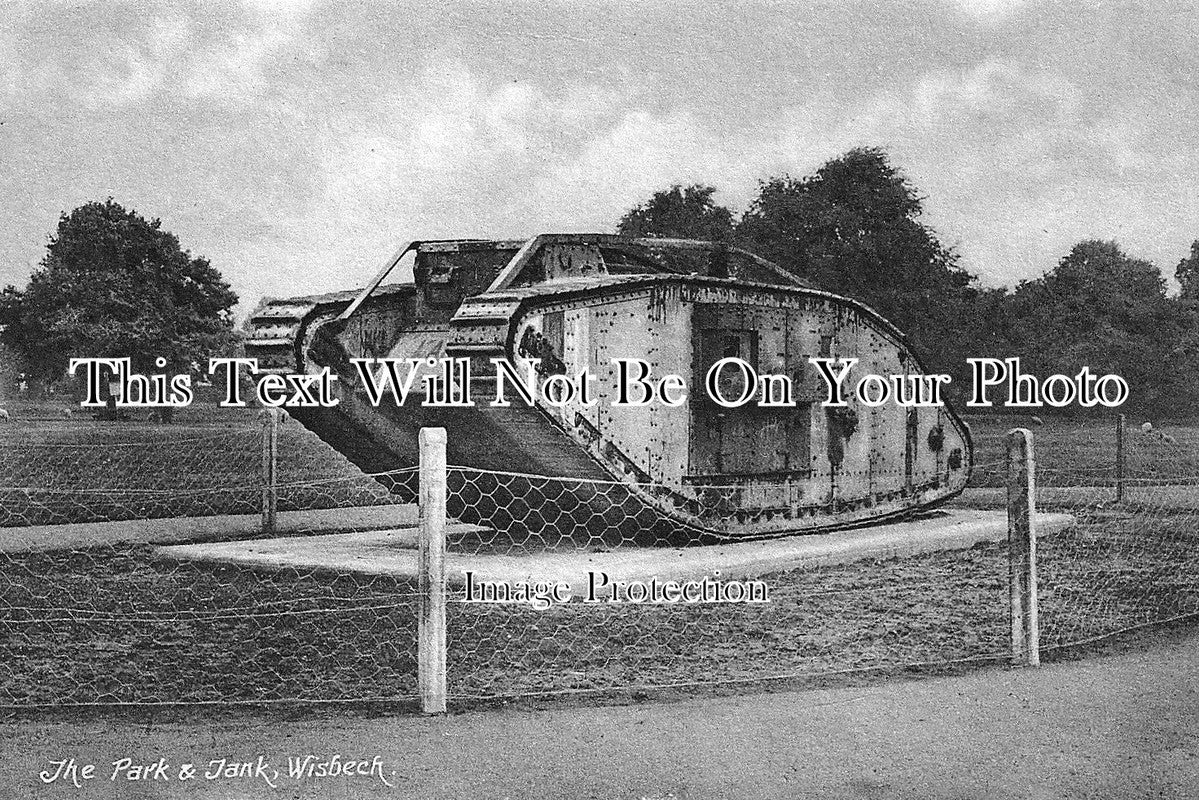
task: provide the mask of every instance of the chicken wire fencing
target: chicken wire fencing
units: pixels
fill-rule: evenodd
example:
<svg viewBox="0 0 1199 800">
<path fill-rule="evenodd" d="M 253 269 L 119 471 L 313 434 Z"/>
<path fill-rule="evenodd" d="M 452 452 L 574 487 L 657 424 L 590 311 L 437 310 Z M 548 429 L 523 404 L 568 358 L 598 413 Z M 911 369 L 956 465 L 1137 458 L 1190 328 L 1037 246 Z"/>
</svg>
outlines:
<svg viewBox="0 0 1199 800">
<path fill-rule="evenodd" d="M 1148 625 L 1191 617 L 1199 611 L 1199 431 L 1192 423 L 1162 424 L 1129 421 L 1123 416 L 1088 424 L 1066 421 L 1034 426 L 1036 469 L 1035 505 L 1039 515 L 1060 521 L 1043 527 L 1036 551 L 1040 643 L 1043 650 L 1085 644 Z M 966 508 L 994 507 L 1006 497 L 1005 462 L 993 459 L 975 470 L 970 486 L 955 503 Z M 1004 436 L 992 427 L 983 437 L 976 436 L 976 450 L 986 456 L 999 453 Z"/>
<path fill-rule="evenodd" d="M 346 460 L 284 414 L 231 414 L 235 421 L 217 425 L 135 425 L 82 420 L 63 423 L 41 419 L 0 426 L 0 528 L 171 518 L 261 514 L 267 496 L 276 512 L 382 505 L 398 502 L 381 483 L 351 468 Z"/>
<path fill-rule="evenodd" d="M 174 548 L 208 549 L 290 537 L 299 542 L 314 534 L 361 535 L 382 529 L 409 530 L 417 517 L 409 499 L 388 490 L 408 479 L 412 471 L 366 476 L 292 420 L 229 413 L 233 422 L 164 425 L 72 420 L 23 419 L 0 429 L 0 705 L 11 711 L 49 706 L 368 701 L 396 701 L 415 696 L 415 588 L 411 580 L 338 567 L 290 563 L 267 552 L 258 563 L 226 558 L 221 551 L 179 553 Z M 273 439 L 272 463 L 263 460 Z"/>
<path fill-rule="evenodd" d="M 644 498 L 667 496 L 666 487 L 490 472 L 452 467 L 446 473 L 448 509 L 462 523 L 449 535 L 448 686 L 450 698 L 470 699 L 591 692 L 636 692 L 655 688 L 712 686 L 1005 656 L 1007 651 L 1006 570 L 999 556 L 969 551 L 882 561 L 870 560 L 811 568 L 737 570 L 725 565 L 727 554 L 746 546 L 663 518 Z M 739 487 L 707 487 L 687 498 L 691 510 L 717 528 L 730 517 L 766 511 L 732 502 Z M 689 558 L 697 545 L 704 555 Z"/>
<path fill-rule="evenodd" d="M 418 641 L 439 650 L 445 693 L 452 707 L 515 698 L 719 686 L 1013 659 L 1012 555 L 1005 535 L 964 549 L 712 576 L 728 548 L 758 546 L 717 541 L 661 522 L 626 483 L 489 472 L 451 466 L 445 469 L 444 644 L 428 632 L 431 590 L 421 579 L 417 469 L 365 475 L 297 423 L 248 416 L 222 425 L 139 426 L 84 421 L 13 424 L 0 432 L 0 705 L 9 711 L 50 706 L 421 701 L 420 671 L 440 665 L 423 660 Z M 1101 423 L 1052 422 L 1034 428 L 1038 642 L 1044 652 L 1198 612 L 1199 432 L 1181 425 L 1154 433 L 1106 420 Z M 975 468 L 970 487 L 936 514 L 985 515 L 1007 527 L 1010 468 L 1006 419 L 975 426 Z M 620 572 L 611 565 L 652 555 L 658 565 L 705 544 L 714 555 L 709 569 L 663 571 L 662 581 L 719 582 L 726 593 L 678 603 L 654 595 L 649 570 Z M 570 600 L 487 602 L 487 587 L 563 579 L 571 582 Z M 587 600 L 588 582 L 605 576 L 635 586 L 616 601 L 604 599 L 614 586 L 597 586 L 597 602 Z M 711 489 L 698 501 L 707 520 L 732 512 L 721 490 Z M 469 598 L 464 574 L 469 571 L 482 583 Z M 768 601 L 751 596 L 760 584 Z"/>
</svg>

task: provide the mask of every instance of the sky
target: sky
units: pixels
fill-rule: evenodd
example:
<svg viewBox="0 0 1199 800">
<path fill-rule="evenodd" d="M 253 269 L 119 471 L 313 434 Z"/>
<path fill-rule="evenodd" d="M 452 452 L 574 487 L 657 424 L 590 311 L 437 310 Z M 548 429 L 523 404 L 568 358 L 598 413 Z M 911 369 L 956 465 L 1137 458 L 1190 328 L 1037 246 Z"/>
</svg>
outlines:
<svg viewBox="0 0 1199 800">
<path fill-rule="evenodd" d="M 624 211 L 671 184 L 715 185 L 717 200 L 740 212 L 753 200 L 760 180 L 783 174 L 802 176 L 855 146 L 881 146 L 925 199 L 925 220 L 985 286 L 1002 286 L 1041 275 L 1084 238 L 1114 239 L 1170 276 L 1199 231 L 1199 11 L 1188 5 L 965 0 L 809 3 L 634 2 L 357 4 L 259 1 L 242 3 L 5 3 L 0 50 L 0 284 L 25 285 L 62 213 L 106 196 L 164 224 L 192 254 L 207 256 L 240 294 L 242 315 L 263 295 L 286 296 L 362 286 L 401 241 L 415 238 L 524 237 L 544 232 L 613 230 Z"/>
</svg>

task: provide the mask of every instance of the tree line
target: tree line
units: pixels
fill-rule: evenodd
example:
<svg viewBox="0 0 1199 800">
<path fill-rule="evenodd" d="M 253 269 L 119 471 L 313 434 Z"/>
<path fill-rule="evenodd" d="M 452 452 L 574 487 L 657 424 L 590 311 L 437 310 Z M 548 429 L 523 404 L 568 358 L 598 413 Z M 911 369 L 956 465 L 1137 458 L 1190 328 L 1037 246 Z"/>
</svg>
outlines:
<svg viewBox="0 0 1199 800">
<path fill-rule="evenodd" d="M 130 357 L 134 371 L 179 373 L 206 362 L 209 356 L 229 352 L 237 343 L 232 312 L 238 297 L 210 260 L 183 249 L 175 236 L 163 229 L 159 219 L 148 219 L 108 198 L 105 202 L 89 202 L 61 216 L 56 230 L 49 238 L 46 253 L 23 290 L 10 285 L 0 291 L 0 346 L 12 354 L 0 397 L 13 391 L 33 397 L 52 393 L 64 377 L 72 357 Z"/>
<path fill-rule="evenodd" d="M 1095 373 L 1121 374 L 1133 388 L 1127 409 L 1152 413 L 1183 413 L 1199 395 L 1199 240 L 1175 268 L 1181 294 L 1170 297 L 1164 276 L 1154 263 L 1128 255 L 1115 241 L 1081 241 L 1039 277 L 1010 288 L 986 288 L 960 264 L 959 253 L 943 244 L 922 218 L 922 196 L 880 148 L 857 148 L 824 164 L 811 175 L 799 178 L 786 175 L 760 181 L 757 196 L 740 215 L 714 202 L 714 186 L 671 186 L 623 214 L 617 232 L 629 236 L 705 239 L 730 243 L 769 259 L 820 288 L 864 301 L 906 333 L 911 345 L 929 369 L 953 375 L 950 396 L 960 403 L 969 381 L 967 357 L 1020 357 L 1023 370 L 1044 377 L 1057 373 L 1073 375 L 1086 365 Z"/>
<path fill-rule="evenodd" d="M 949 395 L 957 401 L 969 381 L 967 357 L 1020 357 L 1026 373 L 1075 375 L 1082 367 L 1123 376 L 1133 389 L 1128 409 L 1157 413 L 1183 413 L 1199 398 L 1199 240 L 1174 269 L 1181 293 L 1171 296 L 1158 266 L 1125 253 L 1115 241 L 1082 240 L 1039 277 L 1010 288 L 984 288 L 922 219 L 922 196 L 880 148 L 858 148 L 828 162 L 806 177 L 778 176 L 761 182 L 755 199 L 739 214 L 715 202 L 713 186 L 667 187 L 622 215 L 617 232 L 627 236 L 705 239 L 734 244 L 771 260 L 823 289 L 856 298 L 871 306 L 901 329 L 929 369 L 954 376 Z M 62 379 L 69 358 L 80 354 L 130 356 L 137 371 L 151 371 L 162 356 L 174 372 L 237 348 L 232 310 L 238 298 L 208 259 L 190 254 L 156 219 L 147 219 L 110 199 L 86 204 L 61 217 L 43 259 L 23 290 L 8 285 L 0 294 L 0 354 L 5 362 L 17 361 L 22 383 L 35 387 Z"/>
</svg>

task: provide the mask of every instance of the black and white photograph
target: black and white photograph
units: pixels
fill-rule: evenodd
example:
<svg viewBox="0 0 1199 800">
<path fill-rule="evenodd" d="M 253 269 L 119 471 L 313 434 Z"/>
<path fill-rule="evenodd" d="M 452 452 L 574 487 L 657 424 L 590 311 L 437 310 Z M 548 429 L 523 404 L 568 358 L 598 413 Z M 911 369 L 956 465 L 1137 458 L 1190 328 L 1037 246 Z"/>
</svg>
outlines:
<svg viewBox="0 0 1199 800">
<path fill-rule="evenodd" d="M 0 14 L 0 798 L 629 798 L 636 800 L 731 798 L 1199 798 L 1199 10 L 1190 4 L 1057 0 L 440 2 L 9 0 Z"/>
</svg>

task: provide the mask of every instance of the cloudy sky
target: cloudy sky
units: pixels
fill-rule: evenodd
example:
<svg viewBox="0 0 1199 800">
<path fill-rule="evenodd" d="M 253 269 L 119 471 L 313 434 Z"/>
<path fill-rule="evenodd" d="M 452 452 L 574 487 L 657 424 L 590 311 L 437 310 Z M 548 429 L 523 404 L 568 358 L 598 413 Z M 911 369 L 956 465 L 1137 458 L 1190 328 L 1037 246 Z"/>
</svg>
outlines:
<svg viewBox="0 0 1199 800">
<path fill-rule="evenodd" d="M 428 0 L 411 5 L 284 2 L 153 4 L 6 3 L 0 33 L 0 282 L 24 285 L 62 211 L 108 196 L 164 223 L 191 252 L 208 256 L 243 296 L 243 311 L 264 294 L 287 295 L 362 285 L 401 239 L 475 236 L 519 237 L 547 231 L 612 230 L 623 211 L 669 184 L 703 182 L 719 187 L 719 200 L 739 210 L 750 202 L 760 179 L 786 172 L 801 176 L 855 145 L 882 145 L 926 198 L 926 219 L 988 286 L 1042 274 L 1080 238 L 1111 238 L 1170 273 L 1199 232 L 1199 11 L 1188 5 L 944 0 L 940 2 L 726 3 L 440 3 Z"/>
</svg>

